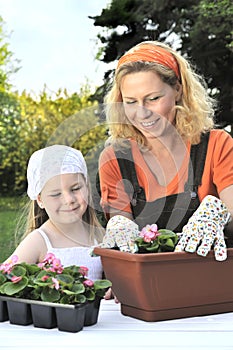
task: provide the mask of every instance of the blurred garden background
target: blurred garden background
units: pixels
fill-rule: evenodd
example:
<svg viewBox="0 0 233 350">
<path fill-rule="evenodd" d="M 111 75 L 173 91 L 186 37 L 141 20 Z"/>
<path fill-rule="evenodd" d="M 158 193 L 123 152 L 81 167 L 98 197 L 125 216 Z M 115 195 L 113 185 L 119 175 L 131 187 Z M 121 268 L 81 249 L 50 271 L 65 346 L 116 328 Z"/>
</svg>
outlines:
<svg viewBox="0 0 233 350">
<path fill-rule="evenodd" d="M 25 90 L 21 92 L 16 91 L 11 82 L 12 76 L 16 75 L 20 69 L 19 62 L 10 48 L 10 35 L 5 29 L 6 23 L 0 12 L 0 169 L 0 263 L 13 251 L 15 244 L 15 233 L 22 234 L 16 230 L 18 220 L 22 213 L 26 200 L 26 168 L 29 157 L 36 150 L 51 144 L 60 143 L 79 148 L 85 156 L 94 186 L 98 163 L 98 156 L 108 135 L 102 108 L 103 98 L 111 82 L 113 73 L 113 69 L 106 69 L 103 78 L 103 83 L 94 90 L 88 81 L 84 81 L 74 93 L 69 93 L 65 86 L 61 86 L 57 91 L 53 92 L 45 85 L 43 90 L 36 95 Z M 219 128 L 224 128 L 233 135 L 233 89 L 232 85 L 233 77 L 232 67 L 233 39 L 232 25 L 233 11 L 233 4 L 231 0 L 111 0 L 105 8 L 99 10 L 100 15 L 90 16 L 91 24 L 99 28 L 99 33 L 95 39 L 96 51 L 96 60 L 108 63 L 113 63 L 130 47 L 143 40 L 158 40 L 168 43 L 187 56 L 205 78 L 211 95 L 218 99 L 218 109 L 216 113 L 216 122 Z M 85 40 L 85 32 L 82 39 Z"/>
</svg>

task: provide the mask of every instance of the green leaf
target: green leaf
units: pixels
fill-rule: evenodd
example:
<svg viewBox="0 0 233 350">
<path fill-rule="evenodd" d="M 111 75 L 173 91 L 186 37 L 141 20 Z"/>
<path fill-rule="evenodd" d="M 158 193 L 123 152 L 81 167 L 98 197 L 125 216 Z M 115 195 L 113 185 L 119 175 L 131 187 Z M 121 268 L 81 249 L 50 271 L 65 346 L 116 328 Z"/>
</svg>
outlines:
<svg viewBox="0 0 233 350">
<path fill-rule="evenodd" d="M 104 289 L 111 287 L 112 285 L 111 281 L 104 279 L 100 280 L 96 280 L 94 283 L 94 288 L 95 290 Z"/>
<path fill-rule="evenodd" d="M 35 300 L 40 300 L 41 298 L 41 291 L 38 287 L 37 289 L 33 289 L 30 293 L 30 299 Z"/>
<path fill-rule="evenodd" d="M 159 246 L 158 242 L 156 245 L 149 247 L 146 248 L 146 250 L 152 253 L 153 251 L 154 253 L 158 252 Z"/>
<path fill-rule="evenodd" d="M 60 298 L 59 303 L 64 304 L 70 304 L 74 302 L 71 302 L 75 299 L 73 297 L 73 299 L 69 296 L 68 295 L 64 295 Z"/>
<path fill-rule="evenodd" d="M 81 304 L 85 303 L 87 299 L 86 299 L 85 295 L 81 294 L 80 295 L 76 295 L 74 301 L 75 305 L 76 304 L 82 303 Z"/>
<path fill-rule="evenodd" d="M 30 275 L 34 275 L 41 270 L 38 266 L 37 264 L 31 264 L 23 263 L 20 265 L 25 266 L 26 270 L 27 268 L 27 273 Z"/>
<path fill-rule="evenodd" d="M 76 265 L 72 265 L 65 267 L 63 271 L 64 274 L 75 275 L 80 276 L 80 267 Z"/>
<path fill-rule="evenodd" d="M 176 236 L 176 235 L 173 231 L 166 229 L 159 229 L 158 232 L 162 234 L 160 235 L 165 235 Z"/>
<path fill-rule="evenodd" d="M 0 274 L 0 285 L 2 285 L 6 280 L 7 282 L 7 279 L 5 275 L 6 274 Z"/>
<path fill-rule="evenodd" d="M 166 242 L 165 246 L 173 249 L 174 247 L 174 243 L 172 239 L 170 238 L 168 238 Z"/>
<path fill-rule="evenodd" d="M 85 290 L 85 288 L 83 284 L 78 282 L 77 282 L 72 286 L 71 290 L 77 294 L 80 294 L 84 292 Z"/>
<path fill-rule="evenodd" d="M 18 293 L 24 289 L 25 289 L 28 283 L 28 278 L 24 276 L 23 278 L 22 276 L 22 280 L 16 283 L 10 282 L 10 281 L 5 283 L 2 289 L 3 294 L 10 295 L 8 296 L 14 295 Z"/>
<path fill-rule="evenodd" d="M 73 281 L 74 283 L 74 279 L 73 277 L 68 275 L 69 274 L 61 274 L 63 275 L 58 274 L 56 277 L 59 282 L 60 283 L 64 285 L 72 285 Z"/>
<path fill-rule="evenodd" d="M 74 292 L 74 291 L 66 289 L 63 289 L 62 292 L 67 295 L 69 296 L 74 295 L 78 294 Z"/>
<path fill-rule="evenodd" d="M 83 284 L 81 283 L 76 283 L 69 289 L 64 288 L 62 289 L 63 293 L 64 293 L 68 295 L 72 295 L 81 294 L 85 292 L 85 288 Z"/>
<path fill-rule="evenodd" d="M 92 290 L 88 290 L 85 294 L 87 300 L 95 300 L 95 292 Z"/>
<path fill-rule="evenodd" d="M 173 233 L 165 233 L 161 234 L 159 237 L 158 235 L 158 240 L 159 244 L 163 246 L 164 245 L 166 245 L 168 240 L 172 240 L 173 244 L 174 244 L 175 241 L 176 243 L 177 235 Z M 170 243 L 167 244 L 170 245 Z"/>
<path fill-rule="evenodd" d="M 58 290 L 47 287 L 45 287 L 45 290 L 44 288 L 41 294 L 41 299 L 42 301 L 51 302 L 55 302 L 59 300 L 60 296 L 60 294 Z"/>
<path fill-rule="evenodd" d="M 141 245 L 143 242 L 144 244 L 144 241 L 142 237 L 139 237 L 135 239 L 135 242 Z"/>
<path fill-rule="evenodd" d="M 12 269 L 11 274 L 20 277 L 18 276 L 23 276 L 27 274 L 27 272 L 26 268 L 21 265 L 14 265 Z"/>
<path fill-rule="evenodd" d="M 42 277 L 46 276 L 55 277 L 56 275 L 54 272 L 42 270 L 36 275 L 36 280 L 41 280 Z"/>
</svg>

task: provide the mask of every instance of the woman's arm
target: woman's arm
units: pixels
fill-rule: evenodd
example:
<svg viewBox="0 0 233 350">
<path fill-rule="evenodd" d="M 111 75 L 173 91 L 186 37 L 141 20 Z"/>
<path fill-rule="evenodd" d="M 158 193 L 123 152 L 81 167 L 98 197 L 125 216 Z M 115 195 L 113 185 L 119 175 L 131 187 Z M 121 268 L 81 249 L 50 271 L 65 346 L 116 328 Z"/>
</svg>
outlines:
<svg viewBox="0 0 233 350">
<path fill-rule="evenodd" d="M 113 150 L 110 146 L 109 148 L 104 149 L 99 159 L 99 173 L 101 193 L 101 205 L 104 211 L 108 218 L 117 215 L 121 215 L 126 216 L 130 218 L 131 213 L 130 200 L 128 195 L 125 191 L 125 189 L 118 163 Z"/>
<path fill-rule="evenodd" d="M 117 210 L 112 208 L 109 208 L 109 214 L 110 218 L 116 215 L 120 215 L 124 216 L 129 219 L 132 220 L 133 220 L 133 217 L 131 213 L 124 211 Z"/>
<path fill-rule="evenodd" d="M 220 192 L 220 198 L 225 204 L 228 209 L 229 213 L 230 212 L 232 220 L 231 220 L 227 226 L 227 231 L 231 232 L 231 236 L 233 237 L 233 185 L 227 187 Z"/>
</svg>

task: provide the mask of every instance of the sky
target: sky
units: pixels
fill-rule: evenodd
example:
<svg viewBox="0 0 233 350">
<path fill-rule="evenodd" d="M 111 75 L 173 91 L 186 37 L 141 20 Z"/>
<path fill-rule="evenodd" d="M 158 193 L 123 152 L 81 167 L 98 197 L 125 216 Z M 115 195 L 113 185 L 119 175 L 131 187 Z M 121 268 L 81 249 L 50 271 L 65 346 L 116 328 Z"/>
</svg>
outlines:
<svg viewBox="0 0 233 350">
<path fill-rule="evenodd" d="M 10 51 L 14 53 L 14 58 L 20 61 L 19 65 L 21 69 L 13 75 L 11 81 L 14 90 L 21 92 L 24 90 L 38 95 L 44 88 L 44 84 L 51 93 L 55 92 L 60 88 L 66 88 L 69 93 L 78 92 L 81 86 L 88 80 L 91 86 L 95 87 L 101 85 L 104 73 L 109 68 L 108 64 L 95 60 L 95 56 L 98 48 L 96 42 L 98 32 L 103 32 L 103 28 L 94 26 L 94 21 L 87 17 L 92 16 L 100 15 L 103 9 L 109 4 L 110 0 L 0 0 L 0 15 L 5 22 L 4 29 L 9 35 L 8 41 Z"/>
</svg>

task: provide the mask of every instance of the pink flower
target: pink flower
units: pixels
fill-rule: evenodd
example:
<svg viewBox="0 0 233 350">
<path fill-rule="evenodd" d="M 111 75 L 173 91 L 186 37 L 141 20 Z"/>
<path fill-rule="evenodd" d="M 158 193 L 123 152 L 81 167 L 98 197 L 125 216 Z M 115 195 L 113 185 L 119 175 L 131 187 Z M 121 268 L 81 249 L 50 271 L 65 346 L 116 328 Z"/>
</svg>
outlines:
<svg viewBox="0 0 233 350">
<path fill-rule="evenodd" d="M 87 276 L 88 274 L 88 268 L 84 266 L 80 266 L 79 273 L 80 271 L 80 274 L 84 275 L 82 276 Z"/>
<path fill-rule="evenodd" d="M 6 262 L 0 265 L 0 270 L 4 272 L 5 273 L 10 273 L 14 264 L 16 264 L 18 260 L 18 256 L 14 255 L 12 255 Z"/>
<path fill-rule="evenodd" d="M 47 253 L 43 261 L 45 263 L 52 264 L 54 259 L 56 259 L 55 255 L 52 253 Z"/>
<path fill-rule="evenodd" d="M 37 266 L 43 269 L 45 265 L 45 262 L 41 262 L 37 264 Z"/>
<path fill-rule="evenodd" d="M 55 278 L 53 276 L 52 281 L 54 282 L 53 286 L 57 291 L 59 288 L 59 281 Z"/>
<path fill-rule="evenodd" d="M 63 272 L 63 267 L 61 263 L 61 260 L 57 258 L 54 258 L 52 263 L 53 269 L 54 267 L 54 272 L 61 273 Z"/>
<path fill-rule="evenodd" d="M 3 271 L 5 273 L 10 273 L 12 268 L 12 265 L 7 263 L 2 263 L 0 266 L 0 271 Z"/>
<path fill-rule="evenodd" d="M 22 277 L 20 276 L 13 276 L 12 275 L 11 280 L 13 283 L 17 283 L 22 280 Z"/>
<path fill-rule="evenodd" d="M 153 225 L 146 225 L 141 231 L 140 236 L 143 237 L 143 240 L 148 243 L 149 243 L 157 238 L 160 234 L 158 231 L 158 228 L 156 224 L 151 224 Z"/>
<path fill-rule="evenodd" d="M 48 275 L 45 275 L 41 277 L 41 279 L 44 283 L 49 277 Z"/>
<path fill-rule="evenodd" d="M 18 260 L 18 256 L 16 255 L 12 255 L 10 259 L 7 259 L 9 260 L 7 261 L 12 263 L 12 265 L 16 264 Z"/>
<path fill-rule="evenodd" d="M 63 267 L 61 263 L 61 260 L 55 257 L 56 256 L 52 253 L 47 253 L 43 261 L 42 262 L 37 264 L 40 268 L 46 271 L 49 271 L 59 273 L 59 274 L 62 273 L 64 268 Z"/>
<path fill-rule="evenodd" d="M 88 279 L 83 282 L 84 286 L 89 287 L 93 287 L 94 283 L 92 280 Z"/>
</svg>

